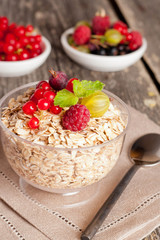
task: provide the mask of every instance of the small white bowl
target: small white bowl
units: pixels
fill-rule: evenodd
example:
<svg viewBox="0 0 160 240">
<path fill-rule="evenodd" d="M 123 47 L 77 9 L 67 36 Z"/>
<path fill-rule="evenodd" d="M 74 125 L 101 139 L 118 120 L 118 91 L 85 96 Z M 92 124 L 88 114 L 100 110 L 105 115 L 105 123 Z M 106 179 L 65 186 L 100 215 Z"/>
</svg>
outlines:
<svg viewBox="0 0 160 240">
<path fill-rule="evenodd" d="M 88 69 L 96 71 L 107 72 L 113 72 L 122 70 L 132 65 L 140 59 L 143 55 L 147 47 L 147 42 L 145 38 L 143 38 L 143 43 L 141 47 L 135 51 L 131 53 L 125 54 L 127 55 L 113 56 L 103 56 L 92 54 L 84 53 L 77 50 L 71 47 L 68 43 L 67 39 L 69 34 L 71 34 L 74 32 L 74 28 L 70 28 L 63 33 L 61 37 L 61 43 L 65 52 L 71 59 Z"/>
<path fill-rule="evenodd" d="M 49 41 L 44 37 L 42 37 L 41 47 L 43 52 L 39 55 L 36 57 L 30 59 L 18 61 L 0 61 L 0 77 L 16 77 L 31 73 L 33 71 L 43 64 L 49 55 L 51 51 L 51 45 Z"/>
</svg>

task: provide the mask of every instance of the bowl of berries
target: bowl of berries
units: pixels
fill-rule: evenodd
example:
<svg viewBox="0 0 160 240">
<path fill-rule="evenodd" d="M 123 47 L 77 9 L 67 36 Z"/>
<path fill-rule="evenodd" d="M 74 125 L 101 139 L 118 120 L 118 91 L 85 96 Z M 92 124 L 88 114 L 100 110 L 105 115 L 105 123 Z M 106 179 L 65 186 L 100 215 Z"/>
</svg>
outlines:
<svg viewBox="0 0 160 240">
<path fill-rule="evenodd" d="M 43 64 L 49 55 L 51 51 L 51 46 L 49 41 L 43 36 L 39 34 L 35 30 L 32 25 L 27 25 L 26 27 L 21 25 L 17 25 L 14 23 L 9 24 L 8 18 L 4 17 L 0 17 L 0 77 L 13 77 L 25 75 L 30 73 Z"/>
<path fill-rule="evenodd" d="M 73 60 L 79 64 L 91 70 L 106 72 L 120 71 L 130 66 L 139 60 L 143 55 L 147 47 L 147 42 L 145 38 L 142 38 L 141 34 L 137 31 L 133 31 L 127 27 L 127 25 L 121 21 L 118 21 L 112 24 L 110 22 L 110 18 L 106 15 L 104 11 L 100 11 L 93 18 L 91 23 L 87 21 L 79 21 L 74 28 L 70 28 L 63 33 L 61 37 L 61 43 L 66 54 Z"/>
<path fill-rule="evenodd" d="M 119 157 L 123 144 L 129 120 L 129 114 L 127 106 L 123 101 L 113 94 L 103 89 L 105 85 L 99 81 L 91 81 L 74 78 L 69 79 L 65 73 L 60 71 L 55 72 L 52 68 L 49 80 L 31 83 L 25 85 L 17 88 L 6 94 L 0 101 L 0 122 L 2 143 L 6 157 L 14 171 L 19 175 L 22 180 L 37 188 L 54 193 L 71 193 L 76 192 L 99 181 L 109 173 L 116 163 Z"/>
</svg>

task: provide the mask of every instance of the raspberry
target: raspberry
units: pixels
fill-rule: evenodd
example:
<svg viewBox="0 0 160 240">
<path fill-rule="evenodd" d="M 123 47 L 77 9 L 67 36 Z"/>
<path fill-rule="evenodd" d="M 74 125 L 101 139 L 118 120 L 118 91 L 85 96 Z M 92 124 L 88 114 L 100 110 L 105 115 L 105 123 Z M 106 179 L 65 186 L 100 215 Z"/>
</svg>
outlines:
<svg viewBox="0 0 160 240">
<path fill-rule="evenodd" d="M 129 34 L 131 34 L 132 38 L 129 45 L 129 48 L 133 51 L 140 47 L 142 44 L 142 38 L 141 34 L 137 31 L 133 31 Z"/>
<path fill-rule="evenodd" d="M 98 35 L 102 35 L 101 34 L 103 35 L 110 25 L 110 21 L 109 16 L 103 16 L 105 17 L 99 16 L 95 16 L 92 20 L 92 22 L 93 32 Z"/>
<path fill-rule="evenodd" d="M 90 118 L 90 113 L 86 106 L 80 104 L 76 104 L 76 105 L 70 107 L 65 113 L 62 120 L 62 124 L 64 128 L 73 131 L 78 131 L 82 130 L 86 127 L 88 122 L 89 122 Z"/>
<path fill-rule="evenodd" d="M 128 33 L 128 29 L 126 24 L 121 21 L 117 21 L 113 26 L 113 28 L 119 31 L 122 35 L 126 35 Z"/>
<path fill-rule="evenodd" d="M 81 45 L 85 44 L 90 40 L 91 34 L 91 30 L 88 26 L 82 25 L 78 27 L 77 27 L 74 32 L 73 37 L 74 40 L 77 45 Z"/>
</svg>

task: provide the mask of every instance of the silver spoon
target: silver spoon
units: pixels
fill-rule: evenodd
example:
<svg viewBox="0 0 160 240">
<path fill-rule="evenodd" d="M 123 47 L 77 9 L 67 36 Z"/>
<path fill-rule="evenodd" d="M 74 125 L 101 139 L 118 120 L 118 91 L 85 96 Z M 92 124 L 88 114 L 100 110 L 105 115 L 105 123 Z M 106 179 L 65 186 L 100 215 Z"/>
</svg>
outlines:
<svg viewBox="0 0 160 240">
<path fill-rule="evenodd" d="M 157 164 L 160 163 L 160 134 L 148 134 L 141 137 L 134 143 L 130 150 L 130 158 L 133 164 L 132 166 L 125 175 L 120 182 L 113 191 L 109 197 L 104 203 L 91 222 L 84 231 L 81 236 L 81 240 L 91 240 L 94 236 L 105 219 L 108 214 L 111 210 L 130 181 L 138 169 L 142 166 L 152 166 Z"/>
</svg>

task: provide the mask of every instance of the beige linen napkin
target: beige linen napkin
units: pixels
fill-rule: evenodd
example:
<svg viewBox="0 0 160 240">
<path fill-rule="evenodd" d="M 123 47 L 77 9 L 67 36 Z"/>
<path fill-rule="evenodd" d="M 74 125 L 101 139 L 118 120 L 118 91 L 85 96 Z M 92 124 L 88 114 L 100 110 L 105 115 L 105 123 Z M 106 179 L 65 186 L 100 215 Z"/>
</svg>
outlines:
<svg viewBox="0 0 160 240">
<path fill-rule="evenodd" d="M 131 119 L 131 123 L 125 141 L 122 153 L 116 165 L 113 169 L 100 183 L 83 190 L 79 195 L 64 197 L 54 194 L 48 193 L 20 183 L 17 175 L 13 172 L 2 153 L 0 159 L 0 196 L 3 201 L 0 205 L 0 240 L 12 239 L 37 240 L 41 239 L 68 240 L 79 240 L 82 232 L 94 216 L 97 211 L 109 195 L 131 165 L 128 156 L 129 149 L 133 142 L 140 136 L 150 132 L 160 133 L 160 128 L 144 115 L 130 107 Z M 153 229 L 160 225 L 160 179 L 159 175 L 160 169 L 160 165 L 152 167 L 144 167 L 138 170 L 110 213 L 94 238 L 96 240 L 123 240 L 139 240 L 150 233 Z M 68 204 L 85 199 L 89 199 L 85 203 L 81 202 L 81 204 L 70 207 Z M 5 220 L 6 218 L 16 230 L 22 237 L 17 235 Z M 65 204 L 67 207 L 60 207 Z"/>
</svg>

